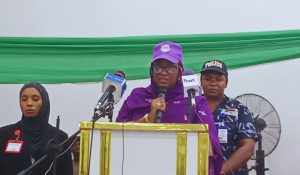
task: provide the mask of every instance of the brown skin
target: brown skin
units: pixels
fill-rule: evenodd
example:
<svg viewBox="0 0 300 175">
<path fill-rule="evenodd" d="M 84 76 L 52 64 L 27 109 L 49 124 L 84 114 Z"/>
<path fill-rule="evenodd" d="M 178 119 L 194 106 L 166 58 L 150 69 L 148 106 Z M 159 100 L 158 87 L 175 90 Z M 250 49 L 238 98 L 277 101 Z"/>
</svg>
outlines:
<svg viewBox="0 0 300 175">
<path fill-rule="evenodd" d="M 158 65 L 162 67 L 177 67 L 177 72 L 173 74 L 169 74 L 164 68 L 163 71 L 159 73 L 155 73 L 152 69 L 152 76 L 153 80 L 157 86 L 163 86 L 167 88 L 168 89 L 174 87 L 177 83 L 177 82 L 180 77 L 180 72 L 178 66 L 180 65 L 176 64 L 175 64 L 167 60 L 163 59 L 159 59 L 154 62 L 155 65 Z"/>
<path fill-rule="evenodd" d="M 201 85 L 203 89 L 204 94 L 206 97 L 208 101 L 210 107 L 213 112 L 215 109 L 222 99 L 224 95 L 225 88 L 227 87 L 227 80 L 226 76 L 217 72 L 209 71 L 204 73 L 203 73 L 201 77 Z"/>
<path fill-rule="evenodd" d="M 20 100 L 20 104 L 21 110 L 25 117 L 29 117 L 29 118 L 37 116 L 42 105 L 42 98 L 39 92 L 34 88 L 28 88 L 24 89 L 21 95 Z"/>
<path fill-rule="evenodd" d="M 202 72 L 201 81 L 201 85 L 203 89 L 204 94 L 207 99 L 208 103 L 210 107 L 211 111 L 215 111 L 217 107 L 221 101 L 224 96 L 224 92 L 226 87 L 227 87 L 228 80 L 226 76 L 220 73 L 213 71 L 208 71 L 203 73 Z M 239 141 L 239 148 L 231 155 L 229 159 L 224 162 L 222 168 L 221 175 L 230 175 L 232 172 L 237 170 L 244 165 L 245 165 L 252 155 L 253 155 L 254 151 L 255 144 L 255 140 L 250 138 L 246 138 Z"/>
<path fill-rule="evenodd" d="M 72 145 L 71 150 L 73 154 L 74 158 L 74 161 L 79 162 L 80 150 L 80 139 L 78 136 L 74 144 Z"/>
<path fill-rule="evenodd" d="M 250 138 L 246 138 L 239 141 L 239 148 L 232 154 L 228 160 L 224 162 L 222 168 L 221 175 L 231 175 L 232 171 L 236 171 L 237 170 L 241 167 L 244 166 L 251 157 L 253 155 L 255 146 L 255 140 Z"/>
<path fill-rule="evenodd" d="M 167 88 L 167 89 L 175 87 L 177 83 L 181 76 L 181 72 L 178 64 L 175 64 L 165 59 L 159 59 L 154 62 L 154 63 L 163 67 L 177 66 L 177 71 L 173 74 L 169 74 L 164 68 L 162 72 L 158 73 L 156 73 L 152 70 L 151 69 L 152 74 L 152 78 L 154 82 L 157 86 L 163 86 Z M 148 117 L 149 122 L 155 122 L 156 120 L 156 113 L 159 109 L 161 111 L 165 111 L 167 105 L 164 99 L 162 98 L 156 98 L 151 101 L 151 110 Z M 136 121 L 137 122 L 146 123 L 146 121 L 144 117 L 143 117 Z"/>
</svg>

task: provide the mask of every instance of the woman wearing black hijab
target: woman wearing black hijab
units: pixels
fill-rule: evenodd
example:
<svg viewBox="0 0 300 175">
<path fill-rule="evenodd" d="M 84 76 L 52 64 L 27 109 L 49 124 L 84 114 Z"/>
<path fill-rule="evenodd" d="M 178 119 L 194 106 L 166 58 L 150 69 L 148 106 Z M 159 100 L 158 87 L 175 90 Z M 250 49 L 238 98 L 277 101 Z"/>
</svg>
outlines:
<svg viewBox="0 0 300 175">
<path fill-rule="evenodd" d="M 54 138 L 56 129 L 48 123 L 50 110 L 50 104 L 48 94 L 45 88 L 41 84 L 34 82 L 23 85 L 20 91 L 19 97 L 22 114 L 22 118 L 19 122 L 0 128 L 0 173 L 6 175 L 14 175 L 25 169 L 45 155 L 47 153 L 46 146 L 49 141 Z M 72 175 L 72 162 L 70 149 L 66 153 L 61 155 L 57 161 L 57 175 Z M 35 175 L 52 174 L 52 156 L 49 156 L 34 169 L 29 174 Z M 59 143 L 68 138 L 67 134 L 60 130 L 58 137 Z"/>
</svg>

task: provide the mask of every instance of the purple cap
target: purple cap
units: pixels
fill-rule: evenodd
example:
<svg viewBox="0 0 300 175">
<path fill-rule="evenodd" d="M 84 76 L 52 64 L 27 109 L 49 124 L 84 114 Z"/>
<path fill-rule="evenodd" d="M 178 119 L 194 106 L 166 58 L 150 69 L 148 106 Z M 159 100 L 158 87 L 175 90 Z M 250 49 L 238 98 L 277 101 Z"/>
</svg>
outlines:
<svg viewBox="0 0 300 175">
<path fill-rule="evenodd" d="M 177 63 L 181 62 L 181 64 L 183 60 L 182 51 L 182 47 L 178 44 L 174 43 L 170 41 L 165 41 L 155 45 L 153 51 L 153 61 L 155 61 L 158 59 L 165 59 L 173 63 Z"/>
</svg>

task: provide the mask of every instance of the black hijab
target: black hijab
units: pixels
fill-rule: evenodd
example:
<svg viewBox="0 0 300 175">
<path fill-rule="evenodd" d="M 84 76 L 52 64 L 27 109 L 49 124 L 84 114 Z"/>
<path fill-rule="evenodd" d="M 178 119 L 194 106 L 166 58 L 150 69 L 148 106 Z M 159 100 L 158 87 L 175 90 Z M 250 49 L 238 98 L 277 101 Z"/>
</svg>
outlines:
<svg viewBox="0 0 300 175">
<path fill-rule="evenodd" d="M 45 135 L 45 130 L 48 124 L 49 117 L 50 111 L 50 103 L 47 91 L 46 90 L 42 85 L 36 82 L 31 82 L 24 85 L 23 86 L 20 91 L 19 98 L 21 101 L 21 95 L 23 91 L 27 88 L 33 88 L 37 90 L 40 94 L 42 99 L 42 104 L 37 116 L 33 118 L 29 118 L 24 116 L 24 114 L 22 114 L 21 125 L 23 131 L 26 137 L 25 138 L 29 144 L 29 150 L 30 154 L 33 158 L 38 159 L 43 151 L 40 151 L 44 148 L 47 141 L 44 135 Z"/>
</svg>

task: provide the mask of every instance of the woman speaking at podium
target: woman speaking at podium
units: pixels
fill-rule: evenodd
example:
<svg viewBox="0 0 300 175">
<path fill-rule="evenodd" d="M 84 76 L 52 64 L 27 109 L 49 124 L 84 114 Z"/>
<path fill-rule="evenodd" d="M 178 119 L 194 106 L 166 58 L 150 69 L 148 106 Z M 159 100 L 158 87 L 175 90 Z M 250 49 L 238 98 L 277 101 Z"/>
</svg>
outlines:
<svg viewBox="0 0 300 175">
<path fill-rule="evenodd" d="M 22 113 L 22 117 L 20 121 L 14 124 L 8 125 L 0 128 L 0 170 L 1 174 L 10 175 L 15 175 L 27 168 L 46 154 L 47 154 L 46 145 L 55 136 L 56 128 L 48 124 L 50 109 L 50 104 L 48 94 L 45 88 L 40 83 L 32 82 L 24 85 L 21 89 L 19 96 L 19 101 Z M 70 150 L 66 152 L 66 153 L 57 158 L 57 175 L 72 175 L 72 163 Z M 52 174 L 52 167 L 53 157 L 49 156 L 45 159 L 33 169 L 28 173 L 34 175 L 48 174 Z M 60 130 L 58 134 L 58 144 L 64 140 L 68 138 L 67 134 Z"/>
<path fill-rule="evenodd" d="M 216 129 L 211 112 L 206 101 L 205 97 L 199 96 L 196 97 L 196 107 L 197 115 L 196 113 L 191 121 L 187 116 L 188 106 L 186 98 L 184 98 L 184 90 L 181 78 L 183 70 L 183 64 L 182 47 L 178 44 L 169 41 L 165 41 L 154 46 L 153 53 L 153 59 L 150 68 L 151 84 L 145 88 L 135 88 L 124 102 L 118 115 L 116 121 L 119 122 L 131 122 L 152 123 L 156 122 L 167 123 L 190 123 L 204 123 L 209 125 L 209 132 L 212 151 L 209 158 L 209 175 L 220 175 L 220 172 L 222 164 L 222 155 Z"/>
</svg>

